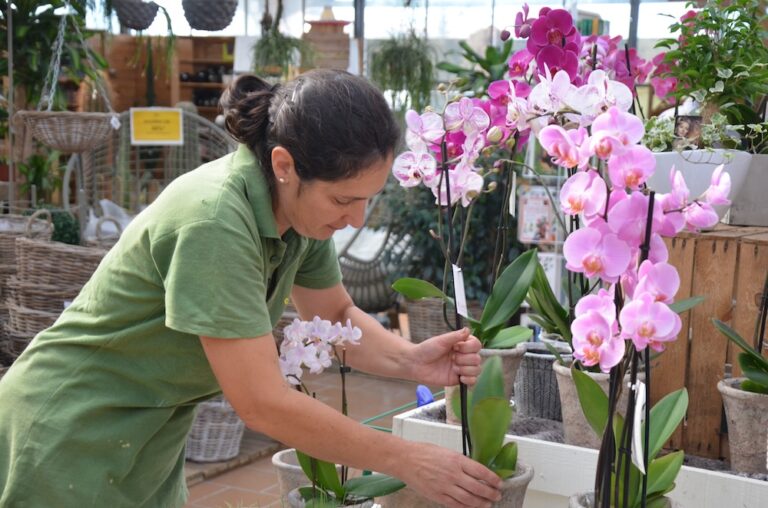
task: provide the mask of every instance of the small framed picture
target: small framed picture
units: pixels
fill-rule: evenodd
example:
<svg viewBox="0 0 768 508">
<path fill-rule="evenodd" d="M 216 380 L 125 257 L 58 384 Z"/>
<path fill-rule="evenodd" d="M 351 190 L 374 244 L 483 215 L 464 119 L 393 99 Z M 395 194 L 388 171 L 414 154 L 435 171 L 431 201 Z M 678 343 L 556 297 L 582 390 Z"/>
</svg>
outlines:
<svg viewBox="0 0 768 508">
<path fill-rule="evenodd" d="M 673 142 L 673 148 L 679 150 L 697 148 L 701 146 L 701 134 L 702 116 L 677 116 L 675 119 L 675 126 L 674 130 L 675 138 Z"/>
<path fill-rule="evenodd" d="M 518 238 L 521 243 L 534 244 L 547 244 L 551 245 L 558 241 L 558 225 L 554 207 L 558 206 L 558 202 L 552 203 L 549 198 L 557 199 L 557 189 L 550 187 L 549 194 L 543 186 L 536 186 L 522 185 L 518 192 Z"/>
</svg>

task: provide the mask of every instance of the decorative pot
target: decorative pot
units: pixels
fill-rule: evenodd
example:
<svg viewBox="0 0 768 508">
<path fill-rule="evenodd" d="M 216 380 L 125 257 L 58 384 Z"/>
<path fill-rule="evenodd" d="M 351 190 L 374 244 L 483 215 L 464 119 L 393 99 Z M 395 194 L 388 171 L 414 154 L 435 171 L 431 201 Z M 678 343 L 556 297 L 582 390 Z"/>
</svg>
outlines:
<svg viewBox="0 0 768 508">
<path fill-rule="evenodd" d="M 564 366 L 554 361 L 553 367 L 557 380 L 560 396 L 565 443 L 576 446 L 599 449 L 601 444 L 601 437 L 597 435 L 587 421 L 580 404 L 576 387 L 571 374 L 570 366 Z M 617 405 L 618 414 L 625 416 L 628 397 L 629 374 L 625 374 L 623 389 Z M 597 382 L 606 394 L 608 394 L 610 374 L 586 372 L 591 378 Z M 639 373 L 638 378 L 644 379 L 643 373 Z"/>
<path fill-rule="evenodd" d="M 198 30 L 216 31 L 225 29 L 231 22 L 237 9 L 238 0 L 218 0 L 214 2 L 207 0 L 182 0 L 182 5 L 184 10 L 184 14 L 191 28 Z"/>
<path fill-rule="evenodd" d="M 555 355 L 551 354 L 543 342 L 529 342 L 524 344 L 526 351 L 519 367 L 514 387 L 516 409 L 519 416 L 534 417 L 558 421 L 562 421 L 560 395 L 558 389 L 557 380 L 552 365 L 556 359 Z M 567 362 L 571 360 L 571 350 L 566 342 L 550 342 Z"/>
<path fill-rule="evenodd" d="M 413 343 L 419 343 L 432 337 L 452 331 L 445 322 L 443 312 L 443 301 L 435 298 L 425 298 L 420 300 L 408 300 L 406 310 L 407 310 L 410 338 Z M 468 309 L 471 316 L 479 318 L 482 313 L 482 308 L 477 300 L 472 300 L 468 302 Z M 449 307 L 447 315 L 449 320 L 452 320 L 454 315 L 453 309 Z"/>
<path fill-rule="evenodd" d="M 145 2 L 142 0 L 112 0 L 112 4 L 117 15 L 119 21 L 122 26 L 136 30 L 145 30 L 151 25 L 155 18 L 159 7 L 154 1 Z"/>
<path fill-rule="evenodd" d="M 669 174 L 672 167 L 680 171 L 690 191 L 690 197 L 695 198 L 699 196 L 709 187 L 712 173 L 718 165 L 723 164 L 731 179 L 731 199 L 739 194 L 745 182 L 752 158 L 751 154 L 743 151 L 716 149 L 705 149 L 701 150 L 691 150 L 667 152 L 653 152 L 656 160 L 656 170 L 647 183 L 649 187 L 659 193 L 668 193 L 671 189 Z M 718 216 L 721 220 L 729 208 L 728 206 L 715 206 Z"/>
<path fill-rule="evenodd" d="M 295 448 L 280 450 L 272 456 L 272 463 L 276 470 L 278 478 L 278 483 L 280 490 L 281 502 L 287 503 L 290 492 L 301 487 L 306 485 L 308 481 L 307 477 L 304 473 L 299 464 Z M 337 474 L 340 473 L 341 465 L 336 465 Z"/>
<path fill-rule="evenodd" d="M 728 222 L 733 225 L 752 226 L 768 226 L 768 206 L 766 206 L 764 193 L 768 186 L 768 154 L 754 154 L 751 161 L 745 183 L 739 192 L 732 190 L 730 198 L 732 202 Z"/>
<path fill-rule="evenodd" d="M 569 508 L 593 508 L 595 505 L 594 492 L 585 492 L 587 493 L 574 494 L 569 499 Z M 654 505 L 654 508 L 679 508 L 680 505 L 669 498 L 665 496 L 664 498 L 664 504 L 660 505 Z"/>
<path fill-rule="evenodd" d="M 766 473 L 766 458 L 764 453 L 768 436 L 768 395 L 748 392 L 741 389 L 740 384 L 745 378 L 732 378 L 719 381 L 717 387 L 721 394 L 724 403 L 728 429 L 731 468 L 736 471 L 747 473 Z"/>
<path fill-rule="evenodd" d="M 515 348 L 509 349 L 481 349 L 480 354 L 482 361 L 493 356 L 500 356 L 502 360 L 502 369 L 504 380 L 505 397 L 509 400 L 513 397 L 514 383 L 517 376 L 517 372 L 526 350 L 524 344 L 518 344 Z M 459 386 L 445 387 L 446 411 L 446 422 L 456 424 L 461 422 L 460 417 L 454 413 L 453 408 L 450 402 L 453 397 L 459 397 Z"/>
<path fill-rule="evenodd" d="M 501 488 L 502 499 L 490 505 L 495 508 L 522 508 L 528 486 L 533 477 L 534 471 L 532 466 L 518 462 L 516 474 L 503 481 Z M 408 487 L 377 500 L 382 508 L 442 508 L 444 505 L 426 499 Z"/>
<path fill-rule="evenodd" d="M 299 492 L 298 488 L 289 491 L 287 498 L 288 506 L 291 508 L 303 508 L 307 505 Z M 372 499 L 366 499 L 368 500 L 361 501 L 355 504 L 345 505 L 345 508 L 371 508 L 374 503 Z M 305 482 L 300 486 L 307 486 L 305 477 Z"/>
</svg>

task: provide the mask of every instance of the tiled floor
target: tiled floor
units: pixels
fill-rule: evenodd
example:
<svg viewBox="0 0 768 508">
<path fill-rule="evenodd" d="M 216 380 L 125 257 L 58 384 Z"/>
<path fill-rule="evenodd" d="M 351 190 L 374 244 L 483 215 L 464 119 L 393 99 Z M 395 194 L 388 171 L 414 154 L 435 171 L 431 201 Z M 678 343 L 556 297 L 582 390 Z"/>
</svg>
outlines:
<svg viewBox="0 0 768 508">
<path fill-rule="evenodd" d="M 185 508 L 248 508 L 281 507 L 276 475 L 271 464 L 271 453 L 262 458 L 191 486 L 189 501 Z M 364 420 L 414 401 L 416 384 L 409 382 L 379 378 L 352 372 L 347 379 L 349 416 L 359 421 Z M 317 398 L 338 409 L 341 405 L 340 398 L 340 375 L 330 369 L 319 376 L 306 376 L 306 385 L 316 392 Z M 372 422 L 370 424 L 391 428 L 391 415 Z"/>
</svg>

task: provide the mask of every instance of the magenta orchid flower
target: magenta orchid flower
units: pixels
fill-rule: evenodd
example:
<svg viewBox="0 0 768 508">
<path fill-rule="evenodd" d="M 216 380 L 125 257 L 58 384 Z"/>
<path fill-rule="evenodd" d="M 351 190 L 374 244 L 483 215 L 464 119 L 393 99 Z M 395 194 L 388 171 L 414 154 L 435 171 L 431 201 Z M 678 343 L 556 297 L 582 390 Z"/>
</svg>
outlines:
<svg viewBox="0 0 768 508">
<path fill-rule="evenodd" d="M 490 124 L 490 119 L 487 113 L 481 108 L 476 106 L 471 99 L 464 97 L 457 102 L 454 102 L 446 106 L 444 116 L 446 130 L 451 131 L 456 131 L 461 130 L 468 135 L 476 134 L 487 129 Z"/>
<path fill-rule="evenodd" d="M 679 275 L 675 267 L 665 262 L 654 263 L 650 260 L 646 260 L 641 264 L 637 274 L 639 280 L 634 290 L 631 294 L 648 294 L 652 296 L 655 301 L 670 304 L 674 302 L 674 297 L 678 290 L 680 285 L 680 280 Z"/>
<path fill-rule="evenodd" d="M 642 352 L 647 346 L 657 351 L 663 351 L 666 343 L 675 339 L 681 328 L 681 321 L 678 315 L 665 304 L 655 300 L 654 296 L 648 293 L 643 293 L 624 306 L 620 313 L 619 319 L 624 337 L 632 340 L 637 350 Z"/>
<path fill-rule="evenodd" d="M 556 73 L 562 70 L 567 73 L 569 77 L 569 81 L 573 82 L 577 76 L 578 68 L 578 57 L 574 47 L 564 48 L 554 45 L 547 45 L 539 49 L 535 56 L 536 64 L 538 68 L 549 68 L 551 72 Z"/>
<path fill-rule="evenodd" d="M 523 3 L 522 12 L 517 12 L 515 20 L 514 32 L 516 37 L 525 39 L 530 36 L 531 29 L 531 25 L 535 19 L 528 19 L 529 11 L 529 7 L 527 3 Z"/>
<path fill-rule="evenodd" d="M 567 214 L 572 215 L 576 215 L 583 214 L 588 217 L 596 215 L 604 212 L 607 195 L 607 189 L 604 181 L 595 171 L 588 171 L 584 172 L 577 172 L 566 181 L 563 186 L 560 193 L 560 202 L 562 211 Z"/>
<path fill-rule="evenodd" d="M 573 19 L 571 15 L 567 10 L 561 9 L 554 9 L 548 10 L 542 9 L 539 14 L 539 18 L 534 21 L 531 26 L 531 32 L 527 42 L 527 48 L 530 53 L 537 54 L 538 50 L 545 46 L 554 45 L 562 47 L 569 42 L 580 41 L 580 36 L 573 23 Z"/>
<path fill-rule="evenodd" d="M 703 200 L 711 205 L 728 205 L 732 203 L 728 198 L 731 187 L 730 175 L 724 172 L 724 165 L 720 164 L 714 171 L 711 178 L 711 182 L 709 188 L 703 193 Z"/>
<path fill-rule="evenodd" d="M 563 247 L 563 252 L 566 259 L 566 267 L 573 272 L 583 273 L 590 278 L 597 276 L 607 282 L 615 282 L 627 268 L 631 259 L 631 252 L 629 246 L 612 233 L 604 233 L 594 227 L 586 227 L 571 233 L 566 240 Z"/>
<path fill-rule="evenodd" d="M 414 187 L 418 185 L 423 181 L 425 185 L 430 186 L 437 176 L 437 168 L 435 159 L 431 154 L 424 152 L 418 152 L 408 151 L 400 154 L 394 161 L 392 170 L 393 174 L 403 188 Z"/>
<path fill-rule="evenodd" d="M 508 63 L 510 77 L 522 77 L 526 75 L 531 63 L 534 59 L 534 55 L 530 53 L 527 49 L 523 48 L 513 54 Z"/>
<path fill-rule="evenodd" d="M 620 362 L 624 355 L 625 351 L 624 341 L 614 336 L 611 325 L 601 313 L 594 310 L 589 310 L 574 320 L 571 326 L 574 357 L 586 366 L 599 365 L 602 372 L 608 372 L 614 366 Z"/>
<path fill-rule="evenodd" d="M 445 133 L 443 126 L 443 120 L 439 115 L 433 112 L 427 112 L 420 115 L 415 110 L 408 110 L 405 115 L 405 119 L 407 127 L 406 134 L 406 143 L 410 150 L 418 152 L 422 152 L 426 151 L 428 145 L 439 143 Z"/>
<path fill-rule="evenodd" d="M 620 154 L 629 146 L 637 144 L 642 138 L 645 132 L 642 121 L 634 115 L 625 112 L 616 107 L 610 107 L 607 112 L 598 116 L 592 124 L 592 135 L 590 147 L 592 152 L 602 159 L 607 159 L 614 154 Z"/>
<path fill-rule="evenodd" d="M 638 190 L 655 171 L 655 159 L 652 152 L 644 146 L 640 145 L 631 145 L 619 153 L 610 157 L 608 164 L 608 172 L 613 187 L 618 188 L 627 188 L 633 190 Z"/>
</svg>

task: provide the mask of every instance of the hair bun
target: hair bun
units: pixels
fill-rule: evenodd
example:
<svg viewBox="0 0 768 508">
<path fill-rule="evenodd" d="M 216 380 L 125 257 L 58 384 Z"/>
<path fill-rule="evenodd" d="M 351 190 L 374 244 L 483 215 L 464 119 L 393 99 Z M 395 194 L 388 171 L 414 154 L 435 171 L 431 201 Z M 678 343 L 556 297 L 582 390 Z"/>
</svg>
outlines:
<svg viewBox="0 0 768 508">
<path fill-rule="evenodd" d="M 277 87 L 271 85 L 260 77 L 249 74 L 238 76 L 224 91 L 220 99 L 220 105 L 224 113 L 225 125 L 229 133 L 239 141 L 243 142 L 247 139 L 252 140 L 254 135 L 257 135 L 257 139 L 264 139 L 266 134 L 266 127 L 269 122 L 269 108 Z"/>
</svg>

